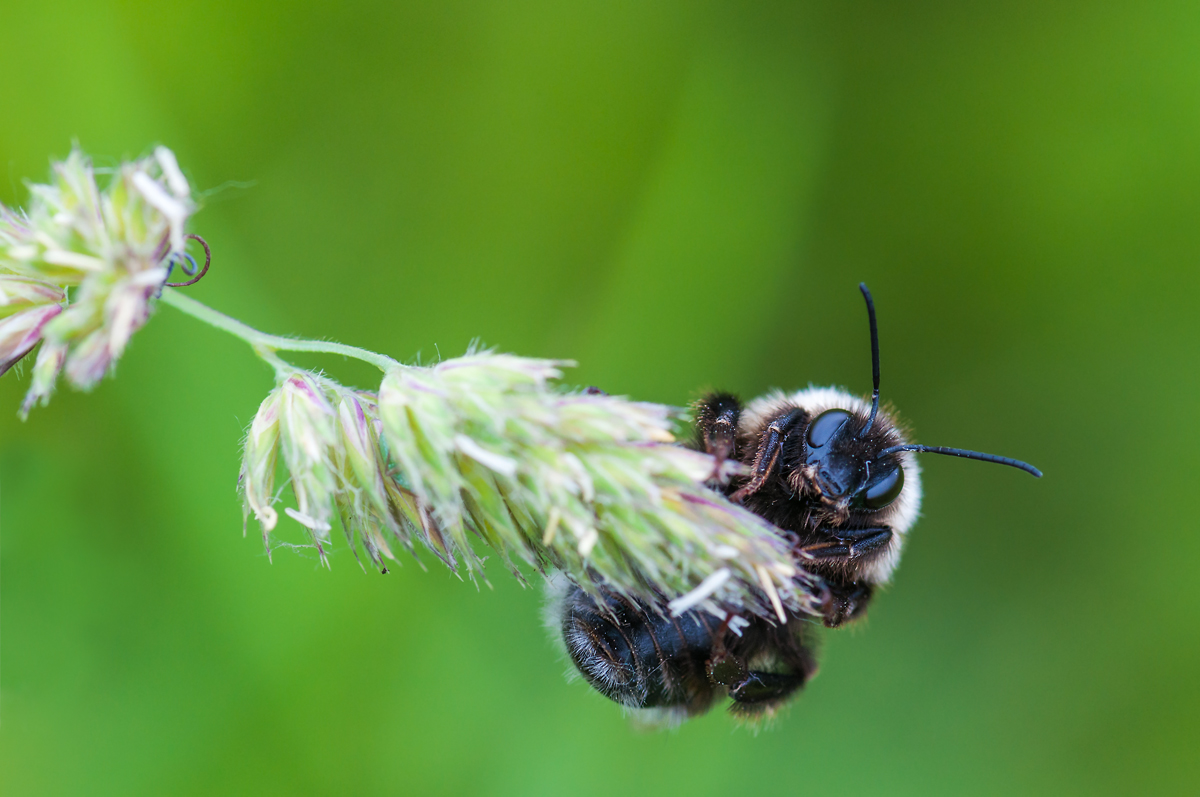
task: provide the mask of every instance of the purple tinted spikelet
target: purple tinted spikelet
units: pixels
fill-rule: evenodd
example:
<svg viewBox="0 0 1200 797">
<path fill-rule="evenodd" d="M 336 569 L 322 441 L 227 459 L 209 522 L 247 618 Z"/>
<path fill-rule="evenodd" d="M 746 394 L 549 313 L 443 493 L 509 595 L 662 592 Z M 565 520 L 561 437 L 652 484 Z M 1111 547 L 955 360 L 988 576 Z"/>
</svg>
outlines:
<svg viewBox="0 0 1200 797">
<path fill-rule="evenodd" d="M 274 505 L 277 466 L 282 465 L 297 506 L 285 508 L 283 512 L 302 526 L 324 564 L 329 564 L 326 555 L 335 516 L 348 537 L 353 551 L 363 550 L 374 565 L 383 569 L 383 559 L 394 559 L 391 543 L 397 541 L 411 551 L 421 516 L 412 493 L 396 481 L 388 466 L 374 395 L 353 391 L 320 375 L 294 369 L 280 374 L 280 385 L 263 401 L 247 433 L 239 482 L 247 517 L 252 513 L 259 522 L 269 554 L 270 536 L 280 519 Z"/>
</svg>

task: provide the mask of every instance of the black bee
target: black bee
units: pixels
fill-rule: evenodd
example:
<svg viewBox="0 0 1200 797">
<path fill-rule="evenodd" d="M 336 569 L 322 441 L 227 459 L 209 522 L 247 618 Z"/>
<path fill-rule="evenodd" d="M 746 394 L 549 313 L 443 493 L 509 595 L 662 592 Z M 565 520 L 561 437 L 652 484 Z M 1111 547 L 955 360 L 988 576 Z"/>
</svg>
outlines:
<svg viewBox="0 0 1200 797">
<path fill-rule="evenodd" d="M 874 303 L 866 285 L 860 285 L 868 310 L 873 369 L 873 393 L 869 402 L 834 388 L 811 388 L 792 394 L 772 393 L 745 405 L 728 393 L 707 394 L 695 407 L 696 433 L 693 445 L 721 462 L 730 458 L 744 465 L 742 474 L 714 487 L 773 524 L 791 545 L 797 564 L 823 581 L 818 600 L 823 625 L 833 628 L 863 616 L 876 586 L 887 582 L 898 562 L 905 537 L 918 516 L 921 492 L 916 452 L 941 453 L 1013 466 L 1040 477 L 1040 471 L 1024 462 L 977 452 L 908 443 L 894 416 L 879 407 L 879 348 Z M 573 584 L 565 584 L 549 609 L 576 668 L 597 691 L 628 708 L 654 710 L 669 722 L 706 712 L 716 698 L 729 695 L 732 713 L 753 716 L 772 713 L 816 674 L 811 617 L 789 616 L 787 623 L 729 612 L 723 619 L 697 609 L 674 616 L 665 604 L 648 606 L 606 591 L 595 599 Z"/>
</svg>

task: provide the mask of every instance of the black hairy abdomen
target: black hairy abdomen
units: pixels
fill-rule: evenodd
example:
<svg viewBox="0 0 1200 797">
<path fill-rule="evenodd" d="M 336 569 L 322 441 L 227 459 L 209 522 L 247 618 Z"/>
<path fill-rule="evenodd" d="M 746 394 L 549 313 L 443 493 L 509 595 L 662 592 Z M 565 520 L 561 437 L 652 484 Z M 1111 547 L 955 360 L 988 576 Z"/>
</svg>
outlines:
<svg viewBox="0 0 1200 797">
<path fill-rule="evenodd" d="M 712 618 L 690 611 L 674 618 L 664 607 L 662 614 L 628 599 L 605 591 L 599 603 L 577 586 L 572 586 L 564 605 L 562 633 L 569 655 L 584 678 L 600 693 L 623 705 L 640 708 L 707 705 L 712 697 L 712 688 L 705 669 L 713 647 Z"/>
</svg>

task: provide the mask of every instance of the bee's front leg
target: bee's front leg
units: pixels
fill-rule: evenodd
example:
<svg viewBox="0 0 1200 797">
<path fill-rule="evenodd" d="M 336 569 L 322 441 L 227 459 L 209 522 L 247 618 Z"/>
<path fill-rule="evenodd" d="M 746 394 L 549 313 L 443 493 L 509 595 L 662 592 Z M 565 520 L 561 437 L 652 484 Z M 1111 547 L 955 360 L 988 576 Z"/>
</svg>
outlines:
<svg viewBox="0 0 1200 797">
<path fill-rule="evenodd" d="M 808 417 L 802 409 L 794 408 L 771 421 L 762 432 L 755 456 L 750 468 L 750 480 L 729 496 L 730 500 L 739 504 L 746 498 L 758 492 L 776 472 L 789 434 L 806 421 Z"/>
<path fill-rule="evenodd" d="M 741 411 L 741 402 L 734 396 L 727 393 L 713 393 L 706 396 L 695 405 L 696 447 L 713 456 L 714 460 L 714 467 L 711 480 L 719 480 L 721 467 L 726 459 L 735 456 L 736 438 Z"/>
<path fill-rule="evenodd" d="M 804 558 L 818 562 L 851 564 L 854 560 L 858 560 L 884 549 L 890 542 L 893 536 L 892 528 L 885 526 L 876 526 L 860 529 L 822 528 L 817 530 L 830 540 L 805 546 L 798 549 Z"/>
<path fill-rule="evenodd" d="M 839 571 L 844 575 L 827 580 L 827 594 L 822 597 L 821 606 L 824 623 L 827 627 L 836 627 L 862 616 L 873 595 L 873 585 L 853 577 L 864 562 L 886 549 L 895 534 L 887 525 L 858 529 L 823 528 L 819 530 L 829 540 L 799 548 L 801 556 L 814 564 Z"/>
</svg>

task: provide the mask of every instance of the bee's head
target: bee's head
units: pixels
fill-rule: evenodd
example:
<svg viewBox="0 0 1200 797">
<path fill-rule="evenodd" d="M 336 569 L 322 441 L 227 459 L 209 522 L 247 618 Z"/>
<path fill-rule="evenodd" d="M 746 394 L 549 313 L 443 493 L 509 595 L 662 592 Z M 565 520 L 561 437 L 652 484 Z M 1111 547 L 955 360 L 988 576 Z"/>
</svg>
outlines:
<svg viewBox="0 0 1200 797">
<path fill-rule="evenodd" d="M 811 420 L 804 435 L 804 467 L 814 485 L 826 501 L 847 505 L 852 509 L 878 510 L 890 504 L 900 495 L 904 485 L 904 472 L 897 451 L 881 457 L 879 453 L 901 443 L 891 424 L 875 426 L 873 417 L 869 429 L 863 416 L 844 409 L 835 408 L 823 411 Z"/>
<path fill-rule="evenodd" d="M 901 454 L 906 451 L 939 453 L 1014 466 L 1039 477 L 1041 473 L 1031 465 L 1014 459 L 960 449 L 927 446 L 905 443 L 894 420 L 885 416 L 880 423 L 879 403 L 880 365 L 877 325 L 873 299 L 865 284 L 859 284 L 868 308 L 873 368 L 873 392 L 870 407 L 857 400 L 841 406 L 808 407 L 811 419 L 804 430 L 802 446 L 793 446 L 802 450 L 792 477 L 793 486 L 816 492 L 823 503 L 840 515 L 877 511 L 892 504 L 904 491 L 905 469 Z"/>
</svg>

